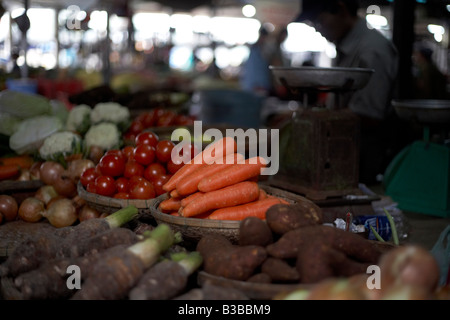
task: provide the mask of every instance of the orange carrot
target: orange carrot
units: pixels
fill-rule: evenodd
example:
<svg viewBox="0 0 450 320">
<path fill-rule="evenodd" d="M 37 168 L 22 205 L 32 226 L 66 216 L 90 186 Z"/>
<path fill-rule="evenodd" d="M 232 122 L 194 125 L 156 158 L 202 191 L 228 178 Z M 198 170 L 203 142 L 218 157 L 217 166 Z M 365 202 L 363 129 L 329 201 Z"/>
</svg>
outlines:
<svg viewBox="0 0 450 320">
<path fill-rule="evenodd" d="M 159 209 L 164 212 L 176 211 L 180 209 L 181 205 L 181 199 L 169 197 L 161 202 L 159 205 Z"/>
<path fill-rule="evenodd" d="M 27 155 L 18 155 L 20 156 L 5 157 L 1 158 L 0 161 L 0 165 L 14 165 L 18 166 L 23 169 L 30 169 L 34 162 L 33 158 L 31 156 Z"/>
<path fill-rule="evenodd" d="M 1 165 L 0 168 L 0 180 L 4 180 L 13 179 L 20 174 L 20 167 L 17 165 Z"/>
<path fill-rule="evenodd" d="M 204 194 L 203 192 L 196 192 L 186 197 L 181 199 L 181 206 L 184 207 L 196 198 Z"/>
<path fill-rule="evenodd" d="M 259 198 L 257 199 L 261 200 L 266 199 L 268 196 L 266 192 L 262 189 L 260 189 L 260 191 Z"/>
<path fill-rule="evenodd" d="M 284 199 L 271 195 L 267 195 L 267 198 L 277 199 L 283 204 L 291 204 L 291 203 Z"/>
<path fill-rule="evenodd" d="M 170 197 L 175 198 L 179 198 L 180 196 L 180 195 L 176 189 L 172 190 L 170 193 Z"/>
<path fill-rule="evenodd" d="M 208 219 L 219 220 L 242 220 L 248 217 L 252 216 L 257 217 L 264 220 L 267 219 L 265 215 L 267 210 L 272 206 L 281 203 L 279 199 L 275 198 L 266 198 L 266 199 L 254 201 L 249 203 L 232 207 L 222 208 L 216 210 L 211 213 L 208 217 Z"/>
<path fill-rule="evenodd" d="M 246 160 L 242 163 L 238 163 L 227 167 L 223 170 L 212 175 L 210 175 L 202 179 L 198 184 L 198 190 L 204 192 L 208 192 L 216 190 L 244 181 L 248 180 L 261 174 L 261 170 L 268 164 L 263 158 L 259 157 L 255 157 Z"/>
<path fill-rule="evenodd" d="M 190 202 L 187 206 L 180 209 L 180 215 L 186 217 L 192 217 L 206 212 L 210 210 L 238 205 L 254 201 L 259 197 L 259 187 L 257 183 L 246 181 L 218 190 L 209 192 L 204 194 Z"/>
<path fill-rule="evenodd" d="M 222 161 L 204 166 L 200 167 L 188 175 L 179 180 L 176 185 L 176 189 L 179 195 L 184 196 L 191 194 L 198 191 L 198 183 L 204 178 L 223 170 L 227 167 L 240 162 L 244 161 L 244 157 L 242 154 L 234 153 L 223 157 Z"/>
<path fill-rule="evenodd" d="M 217 159 L 221 158 L 225 155 L 236 152 L 237 145 L 234 139 L 230 137 L 225 137 L 218 140 L 207 146 L 204 150 L 199 153 L 190 161 L 183 166 L 177 171 L 173 174 L 171 178 L 163 186 L 163 190 L 169 192 L 175 189 L 178 182 L 182 178 L 204 165 L 212 163 Z"/>
</svg>

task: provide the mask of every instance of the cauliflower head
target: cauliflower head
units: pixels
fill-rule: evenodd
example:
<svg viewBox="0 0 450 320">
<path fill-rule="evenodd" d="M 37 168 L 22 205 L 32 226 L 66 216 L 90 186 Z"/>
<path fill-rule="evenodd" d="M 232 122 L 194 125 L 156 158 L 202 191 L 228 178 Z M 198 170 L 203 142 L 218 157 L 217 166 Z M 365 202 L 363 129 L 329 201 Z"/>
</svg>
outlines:
<svg viewBox="0 0 450 320">
<path fill-rule="evenodd" d="M 104 150 L 108 150 L 112 149 L 119 148 L 121 144 L 121 134 L 119 130 L 115 124 L 107 122 L 101 122 L 101 123 L 91 126 L 85 135 L 84 139 L 85 139 L 86 146 L 88 149 L 92 146 L 96 146 L 100 147 Z"/>
<path fill-rule="evenodd" d="M 91 113 L 91 124 L 97 124 L 103 122 L 107 122 L 112 123 L 117 125 L 122 132 L 126 130 L 129 124 L 130 120 L 130 113 L 128 108 L 117 103 L 113 102 L 103 102 L 95 105 Z"/>
<path fill-rule="evenodd" d="M 82 135 L 86 133 L 89 128 L 91 124 L 91 115 L 92 109 L 90 106 L 83 104 L 75 106 L 71 109 L 68 115 L 66 123 L 66 129 L 69 131 L 76 132 Z"/>
<path fill-rule="evenodd" d="M 52 134 L 45 139 L 42 145 L 39 149 L 39 154 L 42 159 L 47 160 L 58 161 L 63 161 L 65 156 L 66 157 L 70 155 L 82 153 L 82 138 L 78 134 L 68 131 L 60 131 Z"/>
</svg>

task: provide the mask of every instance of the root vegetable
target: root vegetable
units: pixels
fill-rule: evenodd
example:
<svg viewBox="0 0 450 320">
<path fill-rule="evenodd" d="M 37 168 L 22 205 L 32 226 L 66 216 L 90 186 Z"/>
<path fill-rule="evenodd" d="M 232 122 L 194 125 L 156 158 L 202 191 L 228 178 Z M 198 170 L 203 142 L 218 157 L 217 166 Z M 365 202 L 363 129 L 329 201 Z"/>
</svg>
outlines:
<svg viewBox="0 0 450 320">
<path fill-rule="evenodd" d="M 296 268 L 288 264 L 286 260 L 270 257 L 269 257 L 261 264 L 261 272 L 268 275 L 274 282 L 289 283 L 298 283 L 300 280 L 300 275 Z"/>
<path fill-rule="evenodd" d="M 331 246 L 337 250 L 341 251 L 359 261 L 376 264 L 382 253 L 379 247 L 375 245 L 370 241 L 356 234 L 332 227 L 321 225 L 309 226 L 289 231 L 280 237 L 281 238 L 271 245 L 267 246 L 267 251 L 271 256 L 284 259 L 287 258 L 297 258 L 300 248 L 316 242 L 321 242 Z"/>
<path fill-rule="evenodd" d="M 65 175 L 61 175 L 57 177 L 56 177 L 52 184 L 51 184 L 54 188 L 56 192 L 60 195 L 70 198 L 72 198 L 77 195 L 77 188 L 75 182 L 68 177 L 64 176 Z"/>
<path fill-rule="evenodd" d="M 186 217 L 191 217 L 216 209 L 235 206 L 255 201 L 259 195 L 259 188 L 258 184 L 254 182 L 245 181 L 224 188 L 206 193 L 190 202 L 186 207 L 180 209 L 180 215 Z"/>
<path fill-rule="evenodd" d="M 110 229 L 117 228 L 128 222 L 138 215 L 137 207 L 130 206 L 125 208 L 121 209 L 105 218 L 91 219 L 81 222 L 74 226 L 65 227 L 57 229 L 53 232 L 44 235 L 36 236 L 31 235 L 21 243 L 17 245 L 8 258 L 0 267 L 0 276 L 10 276 L 14 277 L 20 274 L 34 269 L 40 266 L 43 262 L 56 257 L 62 258 L 70 252 L 67 248 L 88 238 L 101 233 Z"/>
<path fill-rule="evenodd" d="M 243 246 L 248 245 L 256 245 L 265 247 L 273 242 L 273 236 L 272 231 L 269 227 L 266 222 L 256 217 L 247 217 L 240 223 L 239 230 L 239 245 Z"/>
<path fill-rule="evenodd" d="M 282 204 L 276 205 L 267 210 L 266 215 L 266 221 L 272 231 L 278 234 L 283 234 L 291 230 L 311 225 L 319 225 L 323 223 L 323 215 L 320 208 L 312 202 L 305 200 L 290 205 Z"/>
<path fill-rule="evenodd" d="M 261 170 L 267 166 L 267 162 L 264 158 L 260 157 L 253 157 L 242 162 L 229 166 L 218 172 L 212 175 L 210 175 L 202 179 L 198 184 L 198 190 L 202 192 L 209 192 L 227 187 L 236 184 L 240 182 L 245 181 L 258 176 L 261 174 Z"/>
<path fill-rule="evenodd" d="M 46 205 L 48 205 L 51 200 L 59 196 L 59 195 L 56 191 L 52 185 L 43 185 L 45 186 L 41 186 L 36 192 L 34 196 L 36 198 L 40 200 Z"/>
<path fill-rule="evenodd" d="M 0 195 L 0 214 L 4 219 L 6 222 L 12 221 L 16 219 L 18 214 L 18 204 L 15 198 L 9 195 Z"/>
<path fill-rule="evenodd" d="M 215 141 L 209 145 L 202 151 L 196 155 L 193 159 L 183 166 L 176 172 L 173 175 L 168 182 L 163 185 L 163 189 L 168 192 L 170 192 L 176 188 L 176 184 L 183 178 L 194 171 L 202 166 L 213 163 L 217 159 L 223 158 L 225 155 L 235 153 L 237 148 L 237 145 L 234 139 L 230 137 L 225 137 L 216 141 Z"/>
<path fill-rule="evenodd" d="M 91 168 L 95 167 L 95 165 L 93 161 L 89 159 L 77 159 L 69 162 L 65 173 L 70 179 L 76 183 L 78 182 L 83 172 L 88 169 Z"/>
<path fill-rule="evenodd" d="M 27 222 L 37 222 L 41 220 L 42 219 L 45 212 L 45 203 L 40 200 L 34 197 L 29 197 L 24 200 L 20 205 L 18 211 L 18 216 L 23 220 Z"/>
<path fill-rule="evenodd" d="M 172 230 L 166 225 L 162 224 L 152 230 L 150 237 L 131 246 L 119 253 L 106 256 L 93 265 L 91 275 L 85 280 L 81 289 L 75 293 L 72 299 L 77 300 L 115 300 L 125 298 L 129 292 L 136 284 L 146 270 L 156 263 L 162 252 L 168 249 L 174 242 L 174 236 Z"/>
<path fill-rule="evenodd" d="M 399 284 L 424 288 L 427 292 L 433 292 L 437 287 L 440 275 L 439 265 L 433 255 L 425 249 L 416 245 L 404 245 L 406 246 L 398 247 L 384 254 L 380 260 L 381 278 L 381 285 L 383 290 L 387 290 L 389 288 Z"/>
<path fill-rule="evenodd" d="M 269 208 L 274 205 L 281 203 L 281 200 L 277 198 L 266 198 L 266 199 L 254 201 L 252 202 L 236 206 L 218 209 L 213 211 L 208 217 L 208 219 L 221 220 L 242 220 L 250 216 L 257 217 L 261 219 L 265 219 L 266 213 Z"/>
<path fill-rule="evenodd" d="M 189 203 L 200 196 L 204 194 L 205 193 L 199 192 L 195 192 L 197 193 L 194 193 L 181 199 L 181 205 L 182 207 L 186 207 Z"/>
<path fill-rule="evenodd" d="M 81 208 L 78 213 L 78 218 L 80 222 L 83 221 L 91 219 L 99 218 L 100 216 L 100 212 L 87 204 L 84 204 Z"/>
<path fill-rule="evenodd" d="M 62 198 L 53 202 L 42 215 L 50 222 L 50 224 L 57 228 L 67 227 L 72 225 L 78 220 L 78 216 L 76 208 L 73 203 L 71 199 L 66 198 Z"/>
<path fill-rule="evenodd" d="M 65 170 L 63 166 L 60 163 L 52 161 L 46 161 L 41 164 L 39 171 L 40 178 L 43 182 L 44 184 L 49 185 L 53 185 L 58 178 L 62 175 Z"/>
<path fill-rule="evenodd" d="M 248 277 L 247 282 L 256 283 L 263 283 L 268 284 L 272 283 L 272 279 L 271 278 L 268 274 L 264 273 L 256 273 L 249 278 Z"/>
<path fill-rule="evenodd" d="M 220 235 L 204 235 L 197 245 L 197 250 L 202 255 L 204 260 L 203 267 L 205 271 L 213 275 L 220 276 L 231 279 L 244 281 L 248 279 L 267 257 L 267 253 L 264 247 L 251 245 L 247 246 L 240 246 L 231 244 L 227 239 Z"/>
<path fill-rule="evenodd" d="M 184 258 L 178 261 L 165 260 L 155 265 L 144 273 L 135 287 L 129 292 L 129 299 L 134 300 L 164 300 L 171 299 L 179 295 L 186 289 L 190 275 L 202 265 L 202 256 L 197 252 L 191 252 Z"/>
<path fill-rule="evenodd" d="M 214 163 L 204 166 L 200 167 L 179 181 L 176 185 L 176 189 L 179 195 L 186 196 L 193 193 L 198 191 L 198 185 L 201 180 L 219 172 L 232 165 L 244 160 L 244 155 L 235 153 L 225 156 L 220 163 Z"/>
<path fill-rule="evenodd" d="M 178 211 L 181 207 L 181 199 L 171 197 L 162 201 L 159 205 L 159 209 L 163 212 L 167 212 Z"/>
</svg>

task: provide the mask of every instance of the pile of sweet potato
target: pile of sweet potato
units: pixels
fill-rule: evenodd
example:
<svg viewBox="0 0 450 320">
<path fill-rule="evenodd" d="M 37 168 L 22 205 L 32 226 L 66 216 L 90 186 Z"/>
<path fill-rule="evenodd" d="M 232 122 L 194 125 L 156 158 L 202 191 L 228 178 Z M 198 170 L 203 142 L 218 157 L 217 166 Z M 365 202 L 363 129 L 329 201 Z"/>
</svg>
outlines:
<svg viewBox="0 0 450 320">
<path fill-rule="evenodd" d="M 312 284 L 331 277 L 342 276 L 346 277 L 361 273 L 365 273 L 369 265 L 377 263 L 380 257 L 389 247 L 380 245 L 357 234 L 329 226 L 323 225 L 323 216 L 320 208 L 312 202 L 307 200 L 294 204 L 278 204 L 271 207 L 267 211 L 265 220 L 254 217 L 250 217 L 243 220 L 240 225 L 239 236 L 239 244 L 233 244 L 220 235 L 206 235 L 199 241 L 196 250 L 200 252 L 204 259 L 203 270 L 208 273 L 235 280 L 263 283 L 297 283 Z"/>
</svg>

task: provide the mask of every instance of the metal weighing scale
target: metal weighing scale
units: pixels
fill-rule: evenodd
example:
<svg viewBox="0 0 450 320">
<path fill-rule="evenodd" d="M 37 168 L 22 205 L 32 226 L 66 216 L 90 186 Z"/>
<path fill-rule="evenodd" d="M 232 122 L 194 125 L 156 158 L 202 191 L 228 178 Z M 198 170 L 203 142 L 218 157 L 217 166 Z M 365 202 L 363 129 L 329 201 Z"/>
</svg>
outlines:
<svg viewBox="0 0 450 320">
<path fill-rule="evenodd" d="M 414 142 L 402 150 L 391 162 L 386 170 L 383 183 L 385 188 L 385 193 L 398 203 L 399 209 L 442 217 L 450 217 L 450 144 L 449 140 L 450 120 L 450 100 L 399 100 L 392 103 L 399 117 L 405 120 L 423 126 L 423 139 Z M 438 139 L 431 139 L 430 134 L 431 129 L 437 130 Z"/>
<path fill-rule="evenodd" d="M 364 87 L 368 82 L 374 70 L 368 69 L 354 68 L 282 67 L 276 67 L 270 66 L 272 73 L 277 82 L 287 88 L 303 104 L 303 108 L 294 114 L 289 126 L 280 131 L 280 169 L 277 175 L 270 178 L 270 184 L 301 194 L 310 199 L 318 202 L 329 199 L 349 195 L 358 195 L 362 193 L 358 186 L 359 180 L 359 142 L 360 130 L 358 117 L 346 108 L 339 108 L 341 100 L 343 94 L 351 93 Z M 334 103 L 326 105 L 320 105 L 311 99 L 311 95 L 317 95 L 322 93 L 334 93 Z"/>
</svg>

